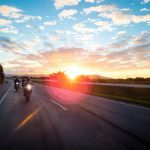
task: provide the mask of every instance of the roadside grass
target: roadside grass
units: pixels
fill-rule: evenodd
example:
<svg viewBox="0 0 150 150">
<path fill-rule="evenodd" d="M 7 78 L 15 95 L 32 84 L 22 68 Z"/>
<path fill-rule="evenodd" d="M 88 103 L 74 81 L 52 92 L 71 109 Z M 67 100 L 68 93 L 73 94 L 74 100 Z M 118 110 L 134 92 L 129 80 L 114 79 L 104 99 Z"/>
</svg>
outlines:
<svg viewBox="0 0 150 150">
<path fill-rule="evenodd" d="M 114 100 L 122 101 L 130 103 L 137 104 L 141 105 L 150 106 L 150 89 L 148 88 L 144 88 L 126 87 L 113 86 L 95 85 L 90 85 L 78 83 L 70 82 L 44 82 L 44 79 L 43 81 L 33 80 L 33 82 L 47 85 L 60 88 L 66 89 L 74 91 L 76 91 L 92 95 L 97 96 L 103 97 L 106 98 L 110 98 Z"/>
</svg>

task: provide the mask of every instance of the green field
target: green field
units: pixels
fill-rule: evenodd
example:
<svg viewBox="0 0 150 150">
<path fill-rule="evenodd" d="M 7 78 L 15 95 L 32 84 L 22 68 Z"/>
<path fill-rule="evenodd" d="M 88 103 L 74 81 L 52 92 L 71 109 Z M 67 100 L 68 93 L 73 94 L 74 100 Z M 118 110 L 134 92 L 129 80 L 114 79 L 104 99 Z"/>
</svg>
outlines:
<svg viewBox="0 0 150 150">
<path fill-rule="evenodd" d="M 37 81 L 33 81 L 37 83 L 38 83 L 52 86 L 60 88 L 62 88 L 70 90 L 77 91 L 88 94 L 102 97 L 109 98 L 116 100 L 123 101 L 131 103 L 134 103 L 142 105 L 150 106 L 150 89 L 148 88 L 139 88 L 127 87 L 111 86 L 95 85 L 91 85 L 90 87 L 87 85 L 79 83 L 67 82 L 47 82 L 35 80 Z"/>
</svg>

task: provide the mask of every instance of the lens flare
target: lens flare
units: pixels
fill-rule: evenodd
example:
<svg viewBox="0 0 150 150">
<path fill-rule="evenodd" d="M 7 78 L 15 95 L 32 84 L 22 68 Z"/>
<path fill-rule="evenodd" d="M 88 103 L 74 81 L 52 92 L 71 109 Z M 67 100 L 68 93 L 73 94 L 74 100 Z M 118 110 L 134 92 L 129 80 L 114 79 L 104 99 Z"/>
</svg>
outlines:
<svg viewBox="0 0 150 150">
<path fill-rule="evenodd" d="M 47 90 L 48 92 L 52 98 L 53 99 L 56 101 L 57 101 L 62 104 L 65 104 L 70 105 L 78 103 L 84 100 L 85 100 L 87 95 L 85 94 L 89 94 L 91 90 L 92 86 L 93 85 L 88 84 L 84 84 L 72 82 L 67 81 L 63 82 L 64 81 L 59 81 L 55 82 L 51 81 L 48 83 Z"/>
</svg>

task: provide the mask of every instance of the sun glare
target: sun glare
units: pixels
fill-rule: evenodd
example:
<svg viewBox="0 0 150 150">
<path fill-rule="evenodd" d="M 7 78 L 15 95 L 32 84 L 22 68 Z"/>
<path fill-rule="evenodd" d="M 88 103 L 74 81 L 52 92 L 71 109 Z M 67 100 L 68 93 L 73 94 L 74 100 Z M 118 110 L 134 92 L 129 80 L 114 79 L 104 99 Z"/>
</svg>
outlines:
<svg viewBox="0 0 150 150">
<path fill-rule="evenodd" d="M 70 66 L 66 68 L 66 73 L 69 78 L 73 80 L 74 79 L 79 75 L 80 75 L 80 73 L 78 69 L 79 68 L 77 68 L 73 66 Z"/>
</svg>

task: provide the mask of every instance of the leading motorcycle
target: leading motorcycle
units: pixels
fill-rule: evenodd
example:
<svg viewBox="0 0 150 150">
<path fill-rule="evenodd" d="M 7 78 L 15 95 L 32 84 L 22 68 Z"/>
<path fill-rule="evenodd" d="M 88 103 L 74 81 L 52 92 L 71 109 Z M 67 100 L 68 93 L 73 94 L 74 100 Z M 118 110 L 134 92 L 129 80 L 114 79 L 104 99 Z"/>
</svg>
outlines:
<svg viewBox="0 0 150 150">
<path fill-rule="evenodd" d="M 27 84 L 24 88 L 24 95 L 27 102 L 31 101 L 30 100 L 31 95 L 32 91 L 32 85 L 31 84 Z"/>
</svg>

